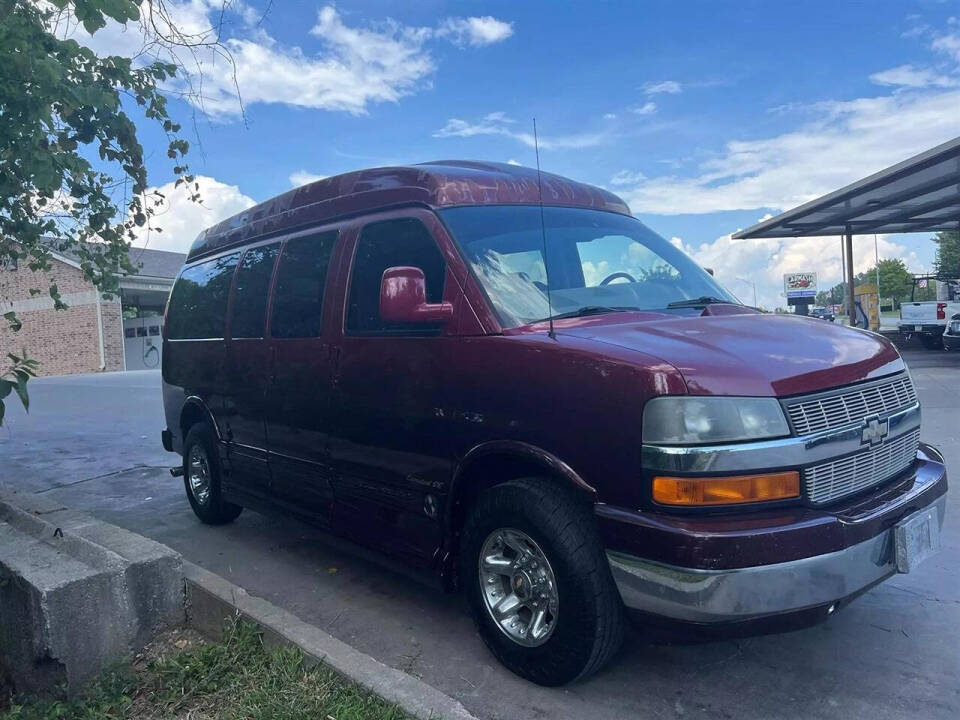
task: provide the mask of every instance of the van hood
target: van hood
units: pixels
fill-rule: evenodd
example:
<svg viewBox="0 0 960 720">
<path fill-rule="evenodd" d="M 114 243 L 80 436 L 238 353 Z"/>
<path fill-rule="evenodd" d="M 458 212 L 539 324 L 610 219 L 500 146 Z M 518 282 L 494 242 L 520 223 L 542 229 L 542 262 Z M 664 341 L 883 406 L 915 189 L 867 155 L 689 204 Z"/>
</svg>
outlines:
<svg viewBox="0 0 960 720">
<path fill-rule="evenodd" d="M 560 321 L 555 328 L 557 335 L 568 335 L 638 351 L 658 358 L 674 366 L 682 375 L 691 394 L 767 396 L 785 396 L 813 392 L 898 372 L 905 368 L 898 352 L 888 340 L 877 334 L 800 316 L 767 314 L 745 309 L 742 313 L 681 316 L 652 313 L 621 313 Z"/>
</svg>

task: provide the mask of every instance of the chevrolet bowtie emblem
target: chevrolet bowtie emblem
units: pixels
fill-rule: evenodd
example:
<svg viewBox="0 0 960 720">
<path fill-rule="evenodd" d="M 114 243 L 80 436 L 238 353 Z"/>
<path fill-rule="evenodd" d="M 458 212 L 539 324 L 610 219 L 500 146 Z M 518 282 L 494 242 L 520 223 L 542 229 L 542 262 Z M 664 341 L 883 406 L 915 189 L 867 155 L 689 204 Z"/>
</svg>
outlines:
<svg viewBox="0 0 960 720">
<path fill-rule="evenodd" d="M 865 420 L 863 425 L 861 437 L 861 443 L 865 445 L 868 444 L 872 446 L 880 444 L 889 433 L 889 420 L 880 420 L 878 416 L 874 416 Z"/>
</svg>

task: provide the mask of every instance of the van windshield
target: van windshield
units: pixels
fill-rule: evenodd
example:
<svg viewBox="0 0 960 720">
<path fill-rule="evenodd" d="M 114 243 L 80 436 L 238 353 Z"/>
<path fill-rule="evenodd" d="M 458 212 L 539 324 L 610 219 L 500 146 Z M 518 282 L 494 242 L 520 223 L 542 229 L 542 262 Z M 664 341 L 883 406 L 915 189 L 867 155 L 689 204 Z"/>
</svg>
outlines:
<svg viewBox="0 0 960 720">
<path fill-rule="evenodd" d="M 661 310 L 688 300 L 740 303 L 683 252 L 632 217 L 591 209 L 559 207 L 543 207 L 547 254 L 545 263 L 540 206 L 491 206 L 450 207 L 439 211 L 497 312 L 504 327 L 515 327 L 546 319 L 551 313 L 545 292 L 550 289 L 553 316 L 585 314 L 623 310 Z"/>
</svg>

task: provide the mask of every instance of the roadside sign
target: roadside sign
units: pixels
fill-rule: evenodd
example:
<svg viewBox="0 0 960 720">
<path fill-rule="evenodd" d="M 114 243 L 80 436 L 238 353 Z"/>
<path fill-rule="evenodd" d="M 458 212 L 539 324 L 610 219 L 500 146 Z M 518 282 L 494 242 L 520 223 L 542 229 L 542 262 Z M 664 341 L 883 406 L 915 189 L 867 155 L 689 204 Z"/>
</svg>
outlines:
<svg viewBox="0 0 960 720">
<path fill-rule="evenodd" d="M 784 274 L 784 286 L 785 294 L 788 300 L 795 300 L 803 298 L 815 298 L 817 291 L 817 272 L 798 272 Z"/>
</svg>

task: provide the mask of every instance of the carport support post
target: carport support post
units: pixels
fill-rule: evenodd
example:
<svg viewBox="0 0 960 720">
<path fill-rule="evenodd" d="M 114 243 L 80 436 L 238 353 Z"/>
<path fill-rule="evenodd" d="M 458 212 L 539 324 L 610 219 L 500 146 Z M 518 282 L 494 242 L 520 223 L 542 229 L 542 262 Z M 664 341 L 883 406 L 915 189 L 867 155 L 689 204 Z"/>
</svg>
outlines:
<svg viewBox="0 0 960 720">
<path fill-rule="evenodd" d="M 844 252 L 846 263 L 846 276 L 845 280 L 846 288 L 846 300 L 849 322 L 851 327 L 856 325 L 856 319 L 854 289 L 853 254 L 852 233 L 848 230 L 844 239 Z"/>
</svg>

